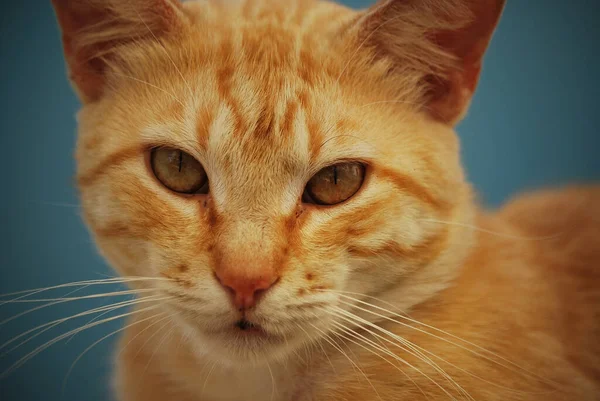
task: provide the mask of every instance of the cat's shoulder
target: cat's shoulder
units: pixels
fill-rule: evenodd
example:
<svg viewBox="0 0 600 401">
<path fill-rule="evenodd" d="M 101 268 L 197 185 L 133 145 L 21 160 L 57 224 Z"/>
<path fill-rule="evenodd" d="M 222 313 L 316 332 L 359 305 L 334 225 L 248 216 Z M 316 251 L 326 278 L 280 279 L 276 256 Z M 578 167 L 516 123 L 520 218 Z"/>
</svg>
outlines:
<svg viewBox="0 0 600 401">
<path fill-rule="evenodd" d="M 530 262 L 539 267 L 546 276 L 560 287 L 560 292 L 568 294 L 567 299 L 579 300 L 581 304 L 587 304 L 600 314 L 600 185 L 591 186 L 572 186 L 561 189 L 537 191 L 517 197 L 498 212 L 498 216 L 516 229 L 526 243 L 529 250 Z"/>
<path fill-rule="evenodd" d="M 552 249 L 570 254 L 587 251 L 596 256 L 600 262 L 600 185 L 581 185 L 555 189 L 541 190 L 521 195 L 508 202 L 498 213 L 499 217 L 508 222 L 525 235 L 531 237 L 539 248 Z"/>
</svg>

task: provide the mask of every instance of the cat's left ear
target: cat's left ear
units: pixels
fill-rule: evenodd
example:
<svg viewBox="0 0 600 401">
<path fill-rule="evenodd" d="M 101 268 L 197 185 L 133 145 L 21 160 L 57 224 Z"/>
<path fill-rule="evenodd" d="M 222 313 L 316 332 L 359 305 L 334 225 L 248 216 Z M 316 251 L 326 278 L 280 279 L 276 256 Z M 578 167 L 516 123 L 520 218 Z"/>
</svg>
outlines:
<svg viewBox="0 0 600 401">
<path fill-rule="evenodd" d="M 172 34 L 183 26 L 184 16 L 180 0 L 51 0 L 61 29 L 64 52 L 70 79 L 83 103 L 97 101 L 102 95 L 104 88 L 106 67 L 120 46 L 140 40 L 157 40 L 166 34 Z"/>
<path fill-rule="evenodd" d="M 394 66 L 390 72 L 409 75 L 420 74 L 419 84 L 424 93 L 425 110 L 435 119 L 450 125 L 456 124 L 465 114 L 479 79 L 483 56 L 488 46 L 505 4 L 505 0 L 382 0 L 365 12 L 357 27 L 359 43 L 371 49 L 375 58 L 386 58 Z"/>
</svg>

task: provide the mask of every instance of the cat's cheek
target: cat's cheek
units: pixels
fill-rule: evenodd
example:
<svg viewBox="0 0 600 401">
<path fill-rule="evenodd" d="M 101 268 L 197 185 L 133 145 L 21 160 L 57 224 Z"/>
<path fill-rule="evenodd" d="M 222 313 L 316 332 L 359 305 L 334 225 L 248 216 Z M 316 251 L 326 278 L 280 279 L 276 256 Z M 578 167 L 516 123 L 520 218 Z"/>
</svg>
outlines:
<svg viewBox="0 0 600 401">
<path fill-rule="evenodd" d="M 148 276 L 148 272 L 146 268 L 150 253 L 148 245 L 146 241 L 132 238 L 106 237 L 100 237 L 96 236 L 96 241 L 100 255 L 122 276 Z"/>
</svg>

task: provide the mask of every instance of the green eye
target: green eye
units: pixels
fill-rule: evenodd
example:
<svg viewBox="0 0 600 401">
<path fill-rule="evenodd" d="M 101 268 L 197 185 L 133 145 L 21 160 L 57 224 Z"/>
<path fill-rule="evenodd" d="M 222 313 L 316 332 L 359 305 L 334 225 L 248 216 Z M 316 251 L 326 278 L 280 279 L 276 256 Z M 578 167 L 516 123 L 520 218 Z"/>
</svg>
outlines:
<svg viewBox="0 0 600 401">
<path fill-rule="evenodd" d="M 365 172 L 365 166 L 357 162 L 350 162 L 333 165 L 322 169 L 309 180 L 306 186 L 304 200 L 309 203 L 313 203 L 321 205 L 334 205 L 346 201 L 358 192 L 361 187 L 364 180 Z"/>
<path fill-rule="evenodd" d="M 208 193 L 208 177 L 203 167 L 197 160 L 187 153 L 177 149 L 162 147 L 152 149 L 151 156 L 151 167 L 154 174 L 159 181 L 166 187 L 174 192 L 186 194 L 204 193 Z"/>
</svg>

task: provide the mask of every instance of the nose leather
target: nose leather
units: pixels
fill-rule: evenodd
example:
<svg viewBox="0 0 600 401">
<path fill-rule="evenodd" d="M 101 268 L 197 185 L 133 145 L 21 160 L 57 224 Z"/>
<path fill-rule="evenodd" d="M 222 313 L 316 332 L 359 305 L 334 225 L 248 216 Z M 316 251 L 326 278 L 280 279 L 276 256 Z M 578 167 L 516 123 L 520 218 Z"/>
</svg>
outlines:
<svg viewBox="0 0 600 401">
<path fill-rule="evenodd" d="M 254 307 L 262 295 L 268 290 L 277 282 L 278 278 L 274 273 L 266 270 L 262 270 L 253 275 L 246 272 L 222 271 L 217 271 L 216 276 L 219 282 L 231 296 L 234 306 L 239 310 L 245 310 Z"/>
</svg>

